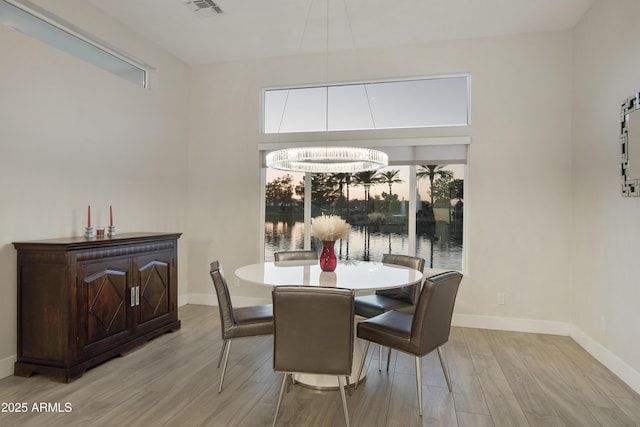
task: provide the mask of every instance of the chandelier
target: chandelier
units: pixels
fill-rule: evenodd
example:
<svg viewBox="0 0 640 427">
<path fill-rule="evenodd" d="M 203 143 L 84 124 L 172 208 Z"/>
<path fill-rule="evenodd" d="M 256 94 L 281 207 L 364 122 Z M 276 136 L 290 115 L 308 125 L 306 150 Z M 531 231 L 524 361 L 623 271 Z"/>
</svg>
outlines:
<svg viewBox="0 0 640 427">
<path fill-rule="evenodd" d="M 266 154 L 266 164 L 270 168 L 289 171 L 317 173 L 354 173 L 379 169 L 388 165 L 388 155 L 381 151 L 367 148 L 334 146 L 324 147 L 305 147 L 282 149 Z"/>
<path fill-rule="evenodd" d="M 388 165 L 388 155 L 382 151 L 360 147 L 328 146 L 315 146 L 313 147 L 305 147 L 287 148 L 268 153 L 266 157 L 266 164 L 269 168 L 287 171 L 318 173 L 354 173 L 378 170 Z M 326 0 L 326 56 L 327 81 L 328 79 L 329 57 L 329 0 Z M 329 123 L 329 111 L 328 86 L 326 96 L 326 125 L 328 131 Z M 307 29 L 306 25 L 302 35 L 303 39 Z M 312 0 L 309 7 L 313 4 L 314 0 Z M 284 115 L 284 108 L 282 114 Z"/>
</svg>

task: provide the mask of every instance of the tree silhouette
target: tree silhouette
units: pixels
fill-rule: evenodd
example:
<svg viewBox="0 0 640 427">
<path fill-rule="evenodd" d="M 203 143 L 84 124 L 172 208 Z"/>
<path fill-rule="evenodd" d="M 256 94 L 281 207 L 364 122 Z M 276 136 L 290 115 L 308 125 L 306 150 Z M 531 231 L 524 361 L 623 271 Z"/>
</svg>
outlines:
<svg viewBox="0 0 640 427">
<path fill-rule="evenodd" d="M 461 179 L 455 179 L 448 185 L 450 186 L 450 190 L 451 198 L 457 198 L 461 200 L 463 200 L 464 196 L 464 181 Z"/>
<path fill-rule="evenodd" d="M 362 185 L 365 190 L 365 199 L 368 213 L 370 206 L 369 202 L 370 200 L 370 187 L 382 181 L 377 171 L 365 171 L 354 174 L 354 180 L 357 185 Z"/>
<path fill-rule="evenodd" d="M 352 180 L 352 173 L 334 173 L 334 179 L 338 185 L 338 190 L 340 194 L 340 197 L 346 201 L 346 221 L 349 222 L 350 212 L 350 205 L 349 203 L 350 199 L 349 188 L 351 184 Z M 344 189 L 346 189 L 346 196 L 344 196 Z"/>
<path fill-rule="evenodd" d="M 338 189 L 339 187 L 338 183 L 334 174 L 315 174 L 311 174 L 311 195 L 312 209 L 317 208 L 322 212 L 330 210 L 335 201 L 339 198 L 341 194 Z M 302 199 L 304 202 L 304 179 L 295 187 L 295 191 Z M 312 216 L 314 214 L 312 210 Z"/>
<path fill-rule="evenodd" d="M 392 185 L 395 183 L 401 183 L 404 181 L 398 177 L 400 170 L 390 170 L 379 174 L 381 175 L 380 176 L 380 182 L 388 184 L 389 188 L 389 193 L 392 194 Z"/>
<path fill-rule="evenodd" d="M 391 212 L 391 205 L 393 198 L 392 185 L 395 183 L 401 183 L 404 181 L 398 177 L 400 170 L 393 170 L 385 171 L 380 174 L 380 182 L 388 184 L 389 188 L 389 194 L 387 198 L 383 192 L 383 198 L 387 199 L 387 211 L 390 218 Z"/>
<path fill-rule="evenodd" d="M 415 174 L 418 179 L 428 178 L 430 183 L 430 200 L 431 206 L 433 206 L 434 200 L 434 193 L 433 189 L 434 181 L 437 177 L 447 180 L 452 180 L 454 175 L 452 171 L 444 169 L 446 165 L 422 165 L 418 167 L 422 168 Z"/>
<path fill-rule="evenodd" d="M 277 206 L 282 210 L 292 205 L 292 197 L 294 192 L 293 181 L 293 177 L 288 174 L 281 177 L 275 178 L 265 185 L 265 199 L 266 205 L 274 207 Z"/>
</svg>

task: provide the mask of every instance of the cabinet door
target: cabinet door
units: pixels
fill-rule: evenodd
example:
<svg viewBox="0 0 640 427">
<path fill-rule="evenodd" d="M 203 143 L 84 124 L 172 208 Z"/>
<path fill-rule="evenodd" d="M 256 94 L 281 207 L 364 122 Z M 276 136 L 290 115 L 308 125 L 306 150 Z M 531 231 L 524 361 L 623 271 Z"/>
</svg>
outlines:
<svg viewBox="0 0 640 427">
<path fill-rule="evenodd" d="M 78 310 L 80 326 L 78 330 L 78 341 L 85 356 L 93 355 L 113 346 L 130 337 L 131 333 L 131 324 L 129 307 L 130 303 L 130 259 L 111 259 L 107 258 L 98 261 L 88 262 L 83 262 L 78 265 Z"/>
<path fill-rule="evenodd" d="M 175 252 L 171 250 L 157 252 L 147 255 L 136 257 L 133 262 L 135 274 L 134 283 L 139 287 L 138 291 L 139 295 L 137 309 L 137 333 L 143 333 L 146 329 L 155 327 L 159 323 L 167 322 L 173 318 L 175 310 L 173 304 L 175 289 Z"/>
</svg>

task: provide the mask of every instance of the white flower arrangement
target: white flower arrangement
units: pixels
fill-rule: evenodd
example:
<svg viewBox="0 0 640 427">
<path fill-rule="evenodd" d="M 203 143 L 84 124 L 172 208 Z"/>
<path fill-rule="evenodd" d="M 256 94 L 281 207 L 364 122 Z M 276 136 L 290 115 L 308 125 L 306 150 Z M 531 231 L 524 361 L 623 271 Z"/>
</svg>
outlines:
<svg viewBox="0 0 640 427">
<path fill-rule="evenodd" d="M 316 236 L 323 241 L 335 241 L 346 236 L 351 227 L 345 220 L 336 215 L 324 215 L 313 218 L 311 224 L 312 230 L 315 236 Z"/>
</svg>

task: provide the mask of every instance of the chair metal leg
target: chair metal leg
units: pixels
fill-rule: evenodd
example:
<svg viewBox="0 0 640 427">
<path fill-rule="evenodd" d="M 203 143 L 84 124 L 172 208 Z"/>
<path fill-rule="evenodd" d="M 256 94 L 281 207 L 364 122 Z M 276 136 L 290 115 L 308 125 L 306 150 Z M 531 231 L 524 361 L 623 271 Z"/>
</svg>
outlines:
<svg viewBox="0 0 640 427">
<path fill-rule="evenodd" d="M 272 426 L 275 427 L 278 415 L 282 400 L 287 381 L 287 376 L 288 378 L 289 373 L 285 373 L 283 377 L 283 379 L 280 391 L 276 409 Z"/>
<path fill-rule="evenodd" d="M 366 341 L 365 349 L 362 358 L 358 371 L 356 378 L 356 381 L 354 389 L 357 389 L 361 375 L 365 362 L 369 349 L 371 343 L 370 341 Z"/>
<path fill-rule="evenodd" d="M 420 417 L 421 416 L 423 415 L 422 396 L 421 373 L 421 358 L 417 356 L 415 357 L 416 375 L 416 381 L 418 397 L 419 413 Z"/>
<path fill-rule="evenodd" d="M 345 376 L 346 382 L 346 389 L 349 397 L 350 396 L 351 398 L 351 390 L 349 376 L 347 376 L 349 375 Z"/>
<path fill-rule="evenodd" d="M 443 356 L 442 350 L 442 346 L 441 346 L 437 348 L 437 351 L 443 371 L 448 387 L 449 391 L 452 392 L 452 388 L 449 375 L 448 368 L 448 367 Z"/>
<path fill-rule="evenodd" d="M 386 369 L 388 373 L 389 370 L 390 364 L 391 351 L 391 347 L 388 348 L 387 359 L 387 365 Z"/>
<path fill-rule="evenodd" d="M 379 363 L 379 371 L 381 371 L 382 361 L 382 345 L 378 344 L 379 350 L 379 357 L 378 355 Z"/>
<path fill-rule="evenodd" d="M 286 393 L 289 393 L 290 391 L 290 387 L 293 381 L 293 374 L 291 374 L 290 378 L 287 382 L 286 380 Z"/>
<path fill-rule="evenodd" d="M 345 384 L 343 378 L 340 376 L 338 376 L 338 379 L 341 396 L 343 407 L 346 424 L 347 427 L 350 427 L 349 417 L 348 414 L 347 405 L 344 387 Z"/>
<path fill-rule="evenodd" d="M 226 344 L 224 360 L 220 383 L 218 393 L 220 393 L 222 389 L 223 384 L 226 371 L 227 367 L 228 361 L 231 345 L 231 340 L 227 340 Z"/>
<path fill-rule="evenodd" d="M 228 340 L 223 340 L 223 346 L 222 346 L 217 367 L 219 370 L 223 356 L 228 343 Z"/>
</svg>

